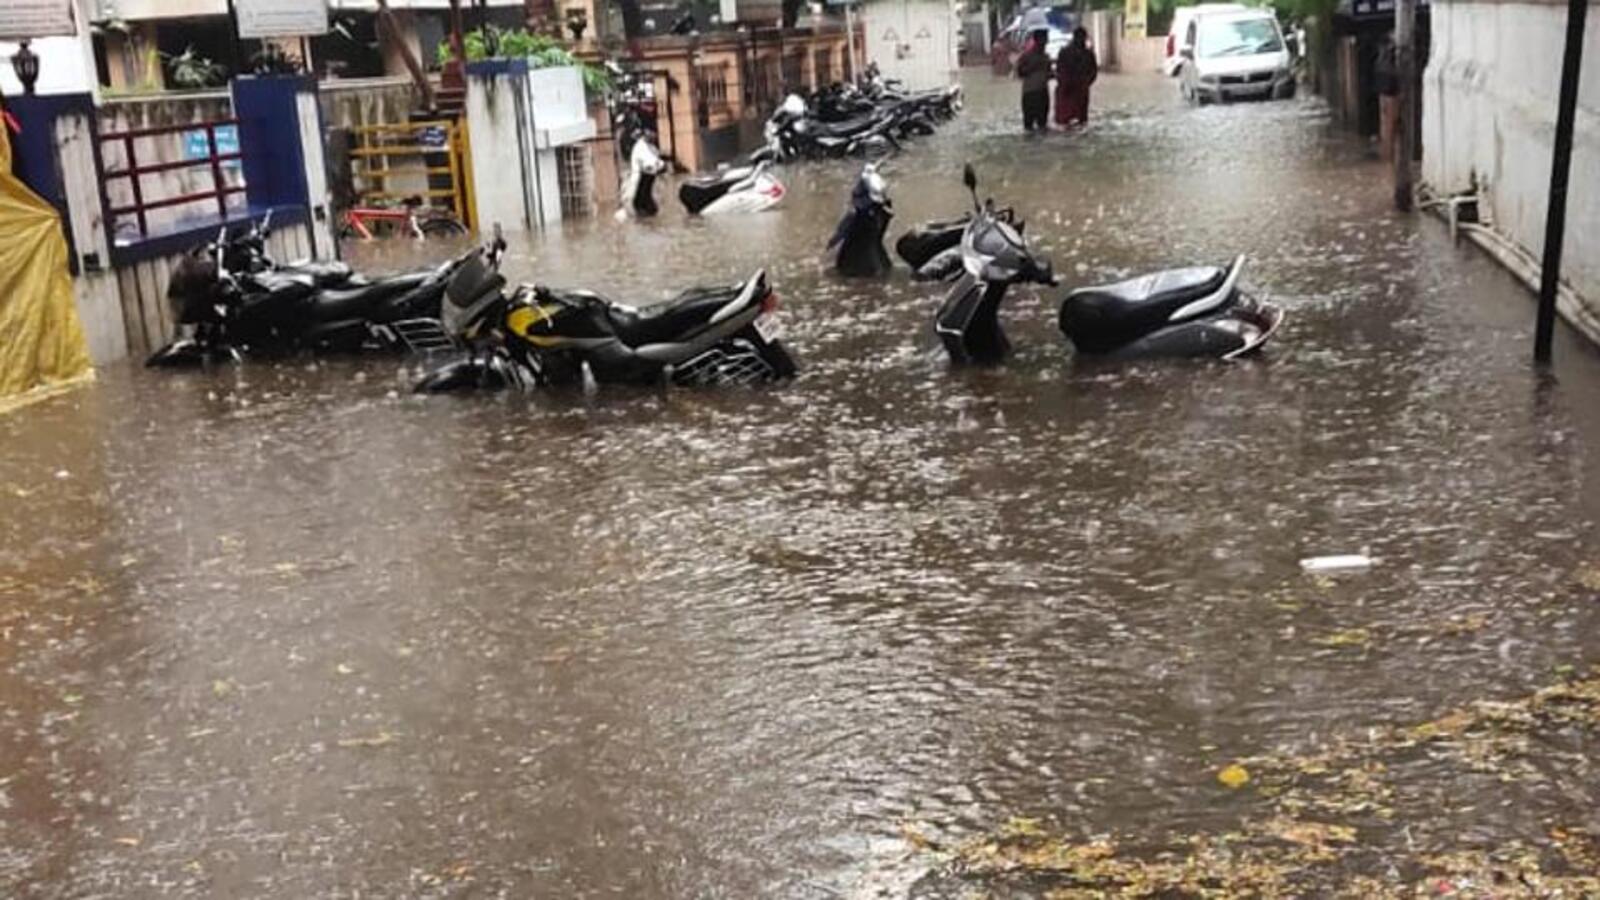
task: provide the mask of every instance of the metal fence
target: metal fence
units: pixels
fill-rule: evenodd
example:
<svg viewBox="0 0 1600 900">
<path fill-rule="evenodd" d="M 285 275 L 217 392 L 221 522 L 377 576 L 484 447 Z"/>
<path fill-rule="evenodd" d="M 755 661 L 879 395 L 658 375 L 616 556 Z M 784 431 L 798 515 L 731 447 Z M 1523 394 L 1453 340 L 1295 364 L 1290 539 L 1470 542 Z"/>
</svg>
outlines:
<svg viewBox="0 0 1600 900">
<path fill-rule="evenodd" d="M 474 220 L 474 210 L 466 171 L 468 155 L 466 130 L 458 119 L 435 119 L 401 123 L 360 125 L 351 128 L 352 144 L 348 152 L 357 204 L 363 206 L 391 206 L 404 199 L 420 198 L 428 205 L 445 208 L 469 228 Z"/>
<path fill-rule="evenodd" d="M 145 240 L 160 232 L 162 222 L 153 222 L 152 212 L 196 205 L 208 207 L 192 217 L 210 217 L 213 205 L 216 218 L 228 217 L 231 197 L 245 193 L 237 131 L 238 121 L 230 118 L 99 133 L 95 148 L 102 177 L 101 190 L 106 222 L 113 244 Z M 162 159 L 173 144 L 182 146 L 181 159 Z M 195 190 L 196 172 L 202 184 Z M 180 173 L 186 177 L 166 177 L 170 173 Z"/>
</svg>

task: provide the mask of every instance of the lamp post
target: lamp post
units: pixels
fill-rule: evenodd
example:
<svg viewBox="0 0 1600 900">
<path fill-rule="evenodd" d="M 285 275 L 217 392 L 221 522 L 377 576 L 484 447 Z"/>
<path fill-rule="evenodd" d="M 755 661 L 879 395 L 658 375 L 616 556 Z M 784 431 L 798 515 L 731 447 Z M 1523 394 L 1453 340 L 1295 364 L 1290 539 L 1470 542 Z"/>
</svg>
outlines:
<svg viewBox="0 0 1600 900">
<path fill-rule="evenodd" d="M 22 40 L 17 51 L 11 58 L 11 64 L 18 81 L 22 84 L 25 96 L 33 96 L 40 69 L 39 56 L 30 50 L 30 41 Z"/>
</svg>

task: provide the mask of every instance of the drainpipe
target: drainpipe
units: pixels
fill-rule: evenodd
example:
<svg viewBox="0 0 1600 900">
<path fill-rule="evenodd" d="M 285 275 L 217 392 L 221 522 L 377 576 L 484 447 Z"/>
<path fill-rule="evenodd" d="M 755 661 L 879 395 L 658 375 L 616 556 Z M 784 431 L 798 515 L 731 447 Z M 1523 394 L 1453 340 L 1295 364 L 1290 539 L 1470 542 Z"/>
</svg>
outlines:
<svg viewBox="0 0 1600 900">
<path fill-rule="evenodd" d="M 1568 0 L 1567 31 L 1554 144 L 1535 340 L 1535 362 L 1542 364 L 1550 363 L 1563 247 L 1570 168 L 1588 0 Z"/>
<path fill-rule="evenodd" d="M 1413 177 L 1413 158 L 1416 146 L 1415 120 L 1417 79 L 1415 38 L 1416 0 L 1397 0 L 1395 7 L 1395 38 L 1399 102 L 1399 122 L 1396 132 L 1396 143 L 1394 157 L 1394 199 L 1396 210 L 1409 213 L 1413 207 L 1414 192 Z"/>
</svg>

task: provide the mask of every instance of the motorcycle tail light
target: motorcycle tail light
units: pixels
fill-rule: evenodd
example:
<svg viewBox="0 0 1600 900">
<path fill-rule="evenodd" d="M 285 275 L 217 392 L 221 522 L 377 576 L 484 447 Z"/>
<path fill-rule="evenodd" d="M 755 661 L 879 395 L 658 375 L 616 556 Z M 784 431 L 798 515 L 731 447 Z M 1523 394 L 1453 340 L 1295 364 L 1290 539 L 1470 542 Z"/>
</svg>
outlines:
<svg viewBox="0 0 1600 900">
<path fill-rule="evenodd" d="M 763 314 L 769 314 L 775 312 L 779 306 L 779 296 L 774 292 L 769 292 L 762 301 L 761 308 Z"/>
</svg>

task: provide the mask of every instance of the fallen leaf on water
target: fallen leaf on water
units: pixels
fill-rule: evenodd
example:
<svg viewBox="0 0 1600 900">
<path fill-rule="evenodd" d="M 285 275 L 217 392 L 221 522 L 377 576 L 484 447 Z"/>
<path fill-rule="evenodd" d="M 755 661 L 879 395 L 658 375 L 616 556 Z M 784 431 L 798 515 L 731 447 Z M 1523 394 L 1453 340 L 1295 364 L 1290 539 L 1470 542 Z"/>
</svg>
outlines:
<svg viewBox="0 0 1600 900">
<path fill-rule="evenodd" d="M 116 843 L 131 847 L 136 847 L 140 845 L 141 839 L 137 837 L 119 837 L 114 839 Z"/>
<path fill-rule="evenodd" d="M 909 821 L 901 823 L 901 830 L 903 838 L 915 849 L 920 850 L 936 849 L 936 844 L 924 834 L 918 824 Z"/>
<path fill-rule="evenodd" d="M 367 747 L 373 747 L 382 746 L 392 742 L 396 738 L 393 733 L 385 731 L 374 736 L 364 737 L 343 738 L 337 741 L 337 745 L 342 748 Z"/>
<path fill-rule="evenodd" d="M 221 698 L 232 692 L 232 686 L 231 682 L 225 679 L 215 679 L 212 683 L 212 689 L 214 696 Z"/>
<path fill-rule="evenodd" d="M 1317 847 L 1333 843 L 1353 843 L 1357 837 L 1354 827 L 1326 823 L 1297 821 L 1280 817 L 1268 822 L 1265 827 L 1268 833 L 1282 840 L 1300 845 Z"/>
<path fill-rule="evenodd" d="M 1340 647 L 1353 646 L 1364 647 L 1371 643 L 1371 633 L 1365 628 L 1351 628 L 1338 631 L 1319 639 L 1315 642 L 1330 647 Z"/>
<path fill-rule="evenodd" d="M 1572 576 L 1575 582 L 1586 589 L 1594 591 L 1600 591 L 1600 565 L 1585 563 L 1577 567 Z"/>
<path fill-rule="evenodd" d="M 1227 766 L 1216 775 L 1218 781 L 1230 789 L 1238 789 L 1247 783 L 1251 779 L 1248 770 L 1238 763 Z"/>
</svg>

